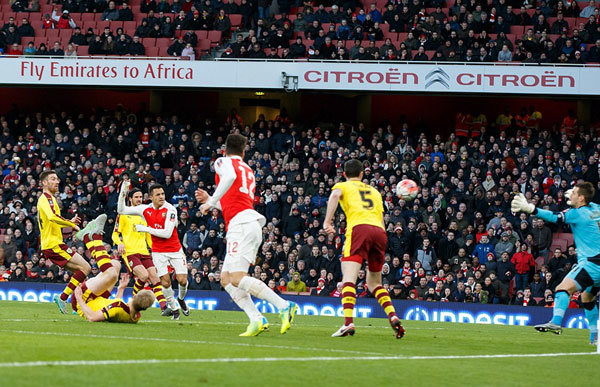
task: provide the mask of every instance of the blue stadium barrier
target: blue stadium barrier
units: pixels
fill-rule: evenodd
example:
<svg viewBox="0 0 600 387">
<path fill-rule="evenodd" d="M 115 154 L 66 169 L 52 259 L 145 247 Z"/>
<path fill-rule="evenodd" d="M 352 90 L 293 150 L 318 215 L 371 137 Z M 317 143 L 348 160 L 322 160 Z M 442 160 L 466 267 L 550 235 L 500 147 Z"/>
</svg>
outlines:
<svg viewBox="0 0 600 387">
<path fill-rule="evenodd" d="M 396 299 L 393 303 L 401 319 L 410 320 L 488 324 L 530 326 L 549 321 L 552 315 L 552 309 L 541 307 L 527 307 L 502 305 L 405 301 Z M 44 283 L 20 282 L 0 282 L 0 301 L 52 302 L 53 295 L 62 293 L 64 285 Z M 299 305 L 299 314 L 306 315 L 333 316 L 343 317 L 343 313 L 339 298 L 300 296 L 284 296 Z M 190 308 L 198 310 L 239 310 L 230 298 L 226 292 L 210 291 L 196 291 L 190 290 L 186 296 L 186 300 Z M 358 298 L 354 312 L 357 317 L 386 318 L 385 314 L 374 298 Z M 565 327 L 587 329 L 587 322 L 582 309 L 568 309 L 565 315 Z M 277 311 L 271 304 L 257 299 L 257 308 L 264 313 L 273 313 Z M 125 292 L 124 298 L 127 302 L 131 296 L 132 289 L 128 288 Z"/>
</svg>

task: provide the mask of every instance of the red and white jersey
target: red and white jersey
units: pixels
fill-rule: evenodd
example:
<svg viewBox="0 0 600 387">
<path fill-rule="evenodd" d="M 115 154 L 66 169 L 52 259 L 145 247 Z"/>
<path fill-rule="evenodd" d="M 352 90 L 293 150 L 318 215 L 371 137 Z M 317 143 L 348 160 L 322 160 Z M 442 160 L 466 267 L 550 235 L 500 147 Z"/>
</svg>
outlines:
<svg viewBox="0 0 600 387">
<path fill-rule="evenodd" d="M 247 223 L 253 221 L 258 220 L 262 226 L 266 223 L 266 219 L 262 215 L 255 211 L 253 206 L 255 187 L 255 177 L 251 168 L 238 156 L 222 157 L 216 160 L 215 164 L 216 180 L 217 188 L 210 201 L 211 205 L 218 207 L 218 202 L 222 211 L 227 230 L 231 224 Z"/>
<path fill-rule="evenodd" d="M 155 209 L 152 204 L 147 205 L 143 210 L 143 216 L 145 219 L 148 227 L 159 230 L 167 230 L 172 229 L 172 231 L 168 237 L 164 238 L 153 235 L 151 235 L 152 241 L 152 252 L 170 253 L 180 251 L 182 248 L 178 237 L 177 228 L 178 221 L 177 216 L 177 211 L 175 207 L 166 201 L 159 209 Z"/>
</svg>

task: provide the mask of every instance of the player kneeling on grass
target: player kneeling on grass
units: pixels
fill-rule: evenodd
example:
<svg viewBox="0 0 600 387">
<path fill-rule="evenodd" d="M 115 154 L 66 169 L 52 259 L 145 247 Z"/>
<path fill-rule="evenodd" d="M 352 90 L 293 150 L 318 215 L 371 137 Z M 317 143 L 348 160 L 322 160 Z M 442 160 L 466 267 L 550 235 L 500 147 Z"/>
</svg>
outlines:
<svg viewBox="0 0 600 387">
<path fill-rule="evenodd" d="M 363 262 L 367 260 L 367 286 L 385 311 L 398 339 L 403 337 L 405 332 L 392 304 L 388 291 L 382 287 L 382 278 L 381 273 L 384 261 L 387 242 L 387 236 L 383 219 L 383 205 L 380 193 L 374 188 L 362 182 L 363 174 L 363 163 L 353 158 L 344 164 L 344 175 L 348 181 L 335 184 L 328 201 L 324 229 L 328 234 L 334 234 L 335 230 L 332 221 L 339 202 L 347 218 L 347 228 L 341 266 L 343 275 L 342 302 L 345 319 L 345 323 L 339 330 L 332 334 L 333 337 L 353 335 L 355 331 L 353 320 L 353 312 L 356 301 L 356 292 L 355 283 Z"/>
<path fill-rule="evenodd" d="M 151 306 L 155 300 L 154 293 L 148 290 L 143 290 L 139 292 L 133 297 L 129 303 L 125 303 L 122 299 L 123 293 L 127 285 L 128 274 L 124 276 L 119 285 L 115 300 L 110 298 L 110 293 L 117 281 L 121 266 L 117 260 L 113 260 L 111 268 L 101 273 L 97 276 L 84 282 L 82 285 L 78 286 L 74 292 L 77 313 L 90 322 L 98 322 L 103 321 L 125 323 L 137 323 L 141 317 L 141 311 L 145 310 Z"/>
<path fill-rule="evenodd" d="M 255 262 L 258 250 L 262 242 L 262 227 L 267 221 L 262 215 L 255 211 L 253 205 L 255 185 L 255 177 L 251 168 L 243 161 L 247 139 L 240 134 L 230 134 L 226 140 L 225 156 L 216 160 L 215 167 L 217 188 L 211 198 L 205 190 L 199 189 L 195 192 L 196 199 L 202 204 L 200 210 L 205 216 L 212 207 L 222 211 L 226 226 L 227 251 L 222 269 L 221 283 L 234 301 L 250 318 L 250 323 L 246 331 L 239 336 L 256 336 L 268 328 L 269 324 L 265 317 L 259 312 L 250 296 L 251 295 L 271 303 L 279 310 L 282 323 L 280 333 L 284 335 L 290 327 L 297 309 L 297 304 L 285 300 L 279 296 L 263 282 L 248 275 L 249 266 Z"/>
<path fill-rule="evenodd" d="M 529 203 L 523 194 L 516 195 L 510 204 L 513 212 L 525 212 L 548 222 L 569 224 L 572 230 L 577 252 L 577 263 L 556 288 L 552 320 L 544 324 L 536 325 L 535 329 L 541 332 L 552 332 L 558 334 L 562 333 L 561 324 L 571 296 L 576 291 L 583 291 L 581 298 L 590 331 L 590 344 L 596 344 L 598 334 L 598 308 L 595 298 L 600 286 L 600 205 L 591 202 L 595 195 L 595 189 L 590 182 L 577 183 L 575 188 L 566 192 L 567 204 L 572 207 L 566 211 L 555 213 L 547 210 L 536 208 L 534 204 Z"/>
</svg>

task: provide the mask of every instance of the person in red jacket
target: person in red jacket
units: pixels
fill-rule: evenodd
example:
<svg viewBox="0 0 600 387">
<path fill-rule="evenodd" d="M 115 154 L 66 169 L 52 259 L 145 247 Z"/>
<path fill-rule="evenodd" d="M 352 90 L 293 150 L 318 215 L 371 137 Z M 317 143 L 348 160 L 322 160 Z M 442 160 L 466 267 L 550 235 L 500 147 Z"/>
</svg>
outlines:
<svg viewBox="0 0 600 387">
<path fill-rule="evenodd" d="M 59 16 L 56 11 L 56 8 L 54 8 L 52 14 L 52 18 L 56 23 L 55 28 L 62 29 L 73 29 L 77 26 L 76 25 L 75 21 L 70 17 L 69 12 L 70 11 L 64 10 L 63 11 L 61 16 Z"/>
<path fill-rule="evenodd" d="M 522 243 L 518 252 L 513 255 L 511 261 L 515 266 L 517 273 L 515 277 L 516 285 L 516 290 L 524 290 L 528 283 L 528 279 L 529 273 L 532 267 L 535 267 L 535 261 L 532 254 L 528 250 L 528 246 L 526 243 Z"/>
</svg>

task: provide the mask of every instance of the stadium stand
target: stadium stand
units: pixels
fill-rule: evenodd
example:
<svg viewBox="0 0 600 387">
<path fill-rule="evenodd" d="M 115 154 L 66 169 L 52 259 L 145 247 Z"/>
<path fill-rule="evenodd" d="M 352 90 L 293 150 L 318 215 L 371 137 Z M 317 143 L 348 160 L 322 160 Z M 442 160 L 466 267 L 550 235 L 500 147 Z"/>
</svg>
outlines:
<svg viewBox="0 0 600 387">
<path fill-rule="evenodd" d="M 389 239 L 387 256 L 383 271 L 384 281 L 394 299 L 552 305 L 552 291 L 577 260 L 572 235 L 561 226 L 547 225 L 523 214 L 516 216 L 509 211 L 512 192 L 523 192 L 540 206 L 556 211 L 566 209 L 564 192 L 577 181 L 586 180 L 600 188 L 598 170 L 600 143 L 597 126 L 581 127 L 569 113 L 553 132 L 540 127 L 542 111 L 524 109 L 489 118 L 482 112 L 473 115 L 462 112 L 457 115 L 455 133 L 426 135 L 407 125 L 367 128 L 362 124 L 324 124 L 317 127 L 290 120 L 283 108 L 275 120 L 245 123 L 234 110 L 222 121 L 180 122 L 176 115 L 168 119 L 141 112 L 135 113 L 118 109 L 89 116 L 56 111 L 50 114 L 14 110 L 1 117 L 0 154 L 4 177 L 0 189 L 0 280 L 66 282 L 69 275 L 40 256 L 35 203 L 40 190 L 36 181 L 43 168 L 55 168 L 62 181 L 60 200 L 66 218 L 76 213 L 87 221 L 101 213 L 109 214 L 104 241 L 109 244 L 115 217 L 119 176 L 126 172 L 144 192 L 152 181 L 165 184 L 167 196 L 180 211 L 179 234 L 186 249 L 190 267 L 190 282 L 194 289 L 219 289 L 219 270 L 224 254 L 224 223 L 218 212 L 202 217 L 192 194 L 198 186 L 213 191 L 214 173 L 210 170 L 226 134 L 238 130 L 250 137 L 247 160 L 257 175 L 256 209 L 268 218 L 258 262 L 250 272 L 285 293 L 289 289 L 301 294 L 334 295 L 341 277 L 339 260 L 343 246 L 344 222 L 338 222 L 340 237 L 325 236 L 321 229 L 330 187 L 341 178 L 344 159 L 357 158 L 365 164 L 365 179 L 381 191 L 386 209 L 385 221 Z M 420 195 L 409 204 L 395 197 L 391 189 L 401 178 L 411 178 L 422 187 Z M 360 272 L 357 290 L 359 296 L 370 296 Z M 301 273 L 301 283 L 290 283 L 293 272 Z M 533 299 L 523 298 L 525 288 L 531 289 Z M 27 270 L 25 262 L 33 260 L 34 268 Z"/>
<path fill-rule="evenodd" d="M 589 7 L 588 2 L 553 2 L 554 7 L 542 2 L 468 2 L 460 0 L 402 1 L 333 1 L 330 6 L 296 2 L 289 6 L 278 6 L 274 1 L 269 18 L 260 18 L 256 1 L 237 0 L 181 2 L 132 0 L 128 3 L 63 1 L 61 5 L 34 2 L 1 0 L 0 19 L 4 21 L 0 38 L 0 50 L 8 55 L 14 41 L 21 52 L 31 41 L 37 50 L 26 55 L 47 55 L 46 51 L 38 48 L 58 41 L 63 51 L 68 45 L 75 25 L 86 38 L 79 41 L 78 55 L 139 55 L 128 49 L 134 35 L 142 38 L 147 56 L 173 56 L 173 50 L 166 50 L 180 36 L 189 36 L 196 57 L 263 58 L 252 50 L 257 42 L 261 53 L 273 52 L 269 59 L 399 60 L 479 62 L 571 63 L 579 64 L 600 62 L 600 15 L 595 5 Z M 127 35 L 124 42 L 117 50 L 111 42 L 104 44 L 109 34 L 116 43 L 122 34 Z M 229 41 L 239 33 L 243 34 L 241 42 Z M 292 47 L 300 37 L 304 46 Z M 99 44 L 94 43 L 95 35 L 102 36 Z M 32 29 L 22 26 L 27 19 Z M 424 47 L 425 53 L 418 53 L 418 47 Z M 332 43 L 324 42 L 328 36 Z M 144 40 L 149 37 L 159 40 Z"/>
</svg>

